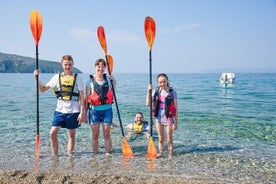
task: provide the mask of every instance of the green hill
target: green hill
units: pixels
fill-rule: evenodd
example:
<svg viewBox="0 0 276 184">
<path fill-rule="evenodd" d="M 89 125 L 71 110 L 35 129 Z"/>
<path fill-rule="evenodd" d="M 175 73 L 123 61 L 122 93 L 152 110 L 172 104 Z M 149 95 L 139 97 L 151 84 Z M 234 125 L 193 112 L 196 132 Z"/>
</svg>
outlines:
<svg viewBox="0 0 276 184">
<path fill-rule="evenodd" d="M 33 73 L 34 70 L 36 66 L 36 59 L 34 58 L 16 55 L 17 54 L 9 54 L 1 53 L 0 51 L 0 73 Z M 63 71 L 63 69 L 60 62 L 52 61 L 40 60 L 39 58 L 39 68 L 41 73 L 59 73 Z M 73 72 L 76 73 L 82 73 L 79 69 L 75 68 L 73 68 Z"/>
</svg>

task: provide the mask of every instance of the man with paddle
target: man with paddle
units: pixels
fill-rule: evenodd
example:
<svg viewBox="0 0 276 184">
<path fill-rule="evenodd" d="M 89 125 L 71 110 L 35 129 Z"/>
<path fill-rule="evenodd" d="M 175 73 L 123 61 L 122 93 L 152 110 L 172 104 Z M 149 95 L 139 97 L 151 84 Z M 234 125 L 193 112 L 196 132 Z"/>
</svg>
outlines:
<svg viewBox="0 0 276 184">
<path fill-rule="evenodd" d="M 74 150 L 76 130 L 80 125 L 86 119 L 84 95 L 84 88 L 81 76 L 73 73 L 72 71 L 74 63 L 73 58 L 69 55 L 64 55 L 61 60 L 61 62 L 64 72 L 59 74 L 55 74 L 45 85 L 38 81 L 39 87 L 40 92 L 44 92 L 53 87 L 53 89 L 57 98 L 57 104 L 52 123 L 52 126 L 50 132 L 50 137 L 53 157 L 58 155 L 58 132 L 60 128 L 68 128 L 68 144 L 67 151 L 68 155 L 72 155 Z M 38 79 L 39 71 L 37 68 L 34 72 L 35 77 L 36 81 Z"/>
</svg>

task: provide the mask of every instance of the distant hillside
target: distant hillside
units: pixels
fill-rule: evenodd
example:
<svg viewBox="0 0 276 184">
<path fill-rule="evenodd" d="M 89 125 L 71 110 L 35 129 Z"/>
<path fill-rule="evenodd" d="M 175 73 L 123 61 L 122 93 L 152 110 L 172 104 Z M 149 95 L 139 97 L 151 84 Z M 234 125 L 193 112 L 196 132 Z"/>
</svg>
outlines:
<svg viewBox="0 0 276 184">
<path fill-rule="evenodd" d="M 222 73 L 226 72 L 227 74 L 227 72 L 240 73 L 276 73 L 276 68 L 274 67 L 260 67 L 256 68 L 252 67 L 248 67 L 246 68 L 228 68 L 214 69 L 206 70 L 199 72 L 202 73 Z"/>
<path fill-rule="evenodd" d="M 9 54 L 1 53 L 0 51 L 0 73 L 32 73 L 34 70 L 36 66 L 36 59 L 34 58 L 16 55 L 17 54 Z M 39 58 L 39 66 L 40 72 L 45 73 L 59 73 L 63 71 L 63 69 L 60 62 L 41 60 Z M 82 73 L 79 69 L 75 68 L 73 68 L 73 72 L 76 73 Z"/>
</svg>

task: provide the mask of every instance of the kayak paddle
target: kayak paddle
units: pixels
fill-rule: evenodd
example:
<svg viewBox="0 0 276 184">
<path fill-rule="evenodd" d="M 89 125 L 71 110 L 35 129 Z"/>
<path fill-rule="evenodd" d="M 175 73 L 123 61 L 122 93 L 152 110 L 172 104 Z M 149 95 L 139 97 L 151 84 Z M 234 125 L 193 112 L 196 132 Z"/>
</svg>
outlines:
<svg viewBox="0 0 276 184">
<path fill-rule="evenodd" d="M 111 55 L 107 55 L 108 59 L 108 64 L 109 62 L 108 66 L 110 69 L 110 73 L 112 73 L 113 69 L 113 57 Z M 107 67 L 107 69 L 109 73 L 109 69 Z"/>
<path fill-rule="evenodd" d="M 146 38 L 149 48 L 149 84 L 153 85 L 152 84 L 152 59 L 151 55 L 152 47 L 155 37 L 156 29 L 156 27 L 154 19 L 148 16 L 145 19 L 144 25 L 144 29 Z M 158 158 L 157 157 L 157 152 L 153 141 L 152 132 L 153 123 L 152 110 L 153 112 L 152 105 L 152 95 L 150 98 L 150 138 L 148 146 L 147 154 L 147 158 L 152 159 Z M 152 88 L 149 93 L 152 94 Z"/>
<path fill-rule="evenodd" d="M 134 157 L 134 155 L 125 137 L 123 128 L 120 115 L 119 109 L 115 92 L 114 86 L 112 81 L 111 80 L 112 89 L 114 96 L 115 103 L 117 111 L 119 121 L 123 138 L 122 147 L 122 152 L 124 157 L 128 157 L 129 158 Z M 112 57 L 107 55 L 107 47 L 105 34 L 103 26 L 99 26 L 97 30 L 97 34 L 100 44 L 104 51 L 107 63 L 108 71 L 109 75 L 111 75 L 113 68 L 113 59 Z"/>
<path fill-rule="evenodd" d="M 32 10 L 30 14 L 30 26 L 32 33 L 32 35 L 35 41 L 36 49 L 36 69 L 38 69 L 38 45 L 42 32 L 42 16 L 38 11 Z M 40 144 L 39 125 L 39 78 L 37 74 L 36 77 L 36 84 L 37 108 L 37 113 L 36 111 L 37 118 L 37 122 L 36 120 L 37 126 L 36 145 L 36 157 L 39 157 L 40 148 Z"/>
</svg>

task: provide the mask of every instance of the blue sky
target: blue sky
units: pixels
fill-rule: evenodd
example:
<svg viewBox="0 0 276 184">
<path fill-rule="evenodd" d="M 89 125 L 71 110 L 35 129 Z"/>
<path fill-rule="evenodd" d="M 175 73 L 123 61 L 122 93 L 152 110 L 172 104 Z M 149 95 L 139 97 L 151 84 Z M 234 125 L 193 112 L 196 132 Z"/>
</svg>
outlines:
<svg viewBox="0 0 276 184">
<path fill-rule="evenodd" d="M 276 0 L 270 0 L 141 0 L 137 1 L 127 0 L 78 0 L 31 0 L 27 1 L 19 0 L 0 0 L 0 19 L 1 23 L 0 46 L 0 52 L 35 57 L 35 47 L 29 24 L 29 17 L 31 10 L 38 10 L 43 15 L 43 30 L 41 39 L 39 43 L 39 58 L 59 62 L 62 55 L 71 54 L 75 62 L 75 66 L 85 73 L 94 73 L 94 63 L 97 58 L 104 58 L 104 53 L 99 43 L 96 32 L 98 26 L 104 26 L 107 40 L 108 54 L 112 55 L 114 60 L 114 73 L 148 73 L 149 63 L 149 53 L 144 31 L 144 20 L 146 16 L 151 16 L 156 21 L 156 35 L 152 51 L 152 73 L 194 73 L 210 71 L 233 72 L 239 69 L 253 69 L 257 71 L 272 68 L 276 73 Z"/>
</svg>

